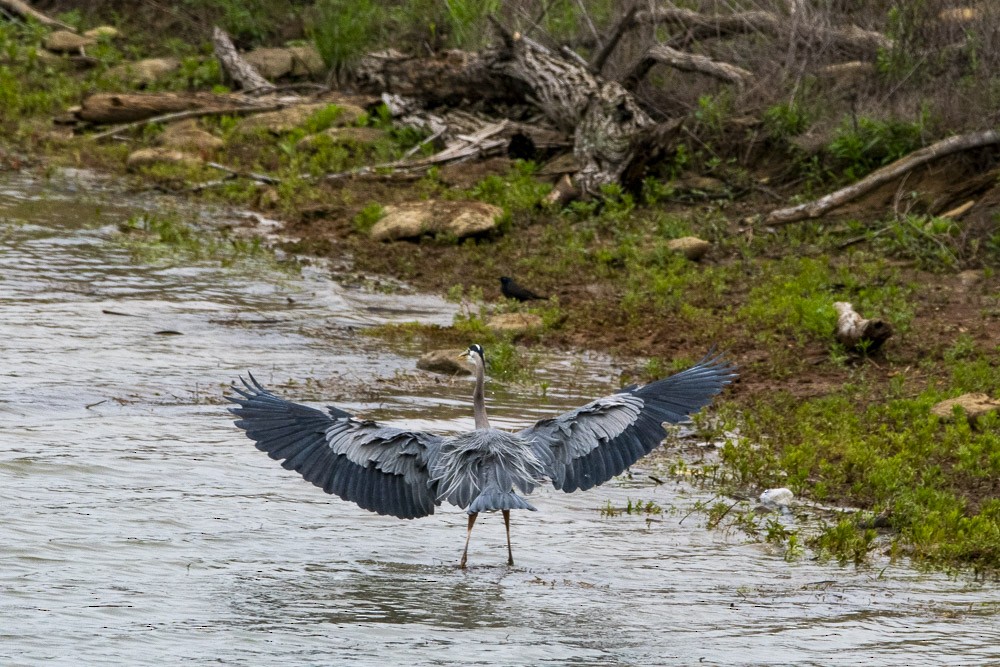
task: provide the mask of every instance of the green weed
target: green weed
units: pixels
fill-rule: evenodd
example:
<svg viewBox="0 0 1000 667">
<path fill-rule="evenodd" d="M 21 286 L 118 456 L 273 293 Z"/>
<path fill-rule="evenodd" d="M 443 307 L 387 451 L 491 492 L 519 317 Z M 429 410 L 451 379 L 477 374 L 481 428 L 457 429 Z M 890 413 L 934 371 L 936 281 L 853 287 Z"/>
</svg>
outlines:
<svg viewBox="0 0 1000 667">
<path fill-rule="evenodd" d="M 199 229 L 172 215 L 143 215 L 134 216 L 119 227 L 121 243 L 129 250 L 134 262 L 171 265 L 183 262 L 200 261 L 214 261 L 223 266 L 232 266 L 248 263 L 265 263 L 274 268 L 286 269 L 291 265 L 278 263 L 272 252 L 263 245 L 258 237 L 245 238 Z"/>
<path fill-rule="evenodd" d="M 371 229 L 384 215 L 384 209 L 378 202 L 373 202 L 366 205 L 359 213 L 355 215 L 352 222 L 355 230 L 366 235 Z"/>
<path fill-rule="evenodd" d="M 929 116 L 926 109 L 915 122 L 908 122 L 894 119 L 882 120 L 865 117 L 845 120 L 841 125 L 836 136 L 828 147 L 829 153 L 837 160 L 841 178 L 848 181 L 854 181 L 876 169 L 898 159 L 919 148 L 923 143 L 928 130 Z"/>
</svg>

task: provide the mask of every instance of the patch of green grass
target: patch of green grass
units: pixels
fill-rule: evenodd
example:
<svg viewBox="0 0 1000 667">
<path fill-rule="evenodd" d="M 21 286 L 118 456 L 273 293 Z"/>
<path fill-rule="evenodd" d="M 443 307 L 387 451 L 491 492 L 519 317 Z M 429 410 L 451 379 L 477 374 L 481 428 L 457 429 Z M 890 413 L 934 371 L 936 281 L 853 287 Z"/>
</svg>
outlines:
<svg viewBox="0 0 1000 667">
<path fill-rule="evenodd" d="M 312 37 L 320 54 L 328 65 L 338 70 L 348 65 L 365 52 L 380 39 L 385 21 L 385 13 L 381 3 L 371 0 L 321 0 L 315 4 L 315 21 L 312 28 Z"/>
<path fill-rule="evenodd" d="M 876 514 L 885 513 L 892 518 L 894 551 L 939 564 L 962 564 L 993 570 L 1000 568 L 1000 506 L 994 498 L 1000 473 L 1000 416 L 992 415 L 980 418 L 973 427 L 966 418 L 943 420 L 929 413 L 932 406 L 944 398 L 968 391 L 997 392 L 1000 382 L 989 358 L 983 356 L 962 363 L 946 386 L 929 388 L 909 397 L 898 384 L 879 396 L 861 374 L 856 381 L 819 398 L 803 399 L 787 395 L 763 396 L 751 401 L 740 414 L 727 415 L 741 436 L 724 444 L 720 457 L 733 484 L 764 488 L 783 484 L 799 495 L 826 502 L 849 503 Z M 854 521 L 846 519 L 825 528 L 812 544 L 821 551 L 843 562 L 862 562 L 873 547 L 874 534 Z"/>
<path fill-rule="evenodd" d="M 600 510 L 601 517 L 609 518 L 623 515 L 658 516 L 662 515 L 664 510 L 660 505 L 651 500 L 644 501 L 627 498 L 625 507 L 615 507 L 609 499 Z"/>
<path fill-rule="evenodd" d="M 774 262 L 760 264 L 762 273 L 754 279 L 747 301 L 737 312 L 737 318 L 756 330 L 758 340 L 791 339 L 801 344 L 811 341 L 832 342 L 832 333 L 838 318 L 832 304 L 838 301 L 850 301 L 857 311 L 868 317 L 883 317 L 905 332 L 913 316 L 912 291 L 898 279 L 889 279 L 895 272 L 881 262 L 860 261 L 837 265 L 828 257 L 791 257 Z"/>
<path fill-rule="evenodd" d="M 478 183 L 468 191 L 452 193 L 453 197 L 468 197 L 498 206 L 504 209 L 509 221 L 511 216 L 521 217 L 539 207 L 541 200 L 551 189 L 551 185 L 538 181 L 534 176 L 538 166 L 528 161 L 517 161 L 507 175 L 490 175 Z M 505 225 L 503 220 L 501 226 Z"/>
<path fill-rule="evenodd" d="M 782 139 L 787 139 L 803 133 L 808 127 L 810 119 L 809 115 L 801 105 L 793 103 L 783 103 L 768 108 L 764 113 L 764 122 L 771 136 Z"/>
<path fill-rule="evenodd" d="M 271 250 L 263 245 L 258 237 L 244 238 L 197 228 L 172 215 L 155 215 L 144 214 L 134 216 L 119 226 L 120 241 L 130 252 L 134 262 L 171 265 L 196 261 L 213 261 L 228 267 L 246 264 L 258 265 L 264 263 L 274 268 L 286 269 L 292 265 L 285 263 L 279 263 Z"/>
<path fill-rule="evenodd" d="M 459 48 L 472 49 L 485 45 L 491 38 L 488 28 L 487 16 L 498 16 L 502 4 L 501 0 L 444 0 L 447 28 L 451 44 Z"/>
<path fill-rule="evenodd" d="M 371 202 L 364 207 L 359 213 L 355 215 L 352 221 L 355 230 L 361 233 L 367 234 L 372 228 L 384 215 L 384 209 L 381 204 L 375 202 Z"/>
<path fill-rule="evenodd" d="M 829 153 L 837 160 L 841 178 L 847 181 L 855 181 L 881 166 L 888 164 L 914 151 L 922 145 L 928 130 L 929 120 L 928 112 L 924 111 L 916 121 L 910 122 L 894 119 L 883 120 L 864 117 L 846 120 L 841 124 L 836 136 L 828 146 Z"/>
<path fill-rule="evenodd" d="M 876 531 L 872 529 L 859 527 L 853 519 L 845 518 L 833 525 L 827 527 L 817 536 L 811 539 L 810 543 L 822 557 L 834 557 L 842 566 L 851 563 L 859 565 L 867 562 L 870 553 L 875 547 Z"/>
<path fill-rule="evenodd" d="M 960 226 L 954 219 L 908 214 L 900 217 L 877 232 L 871 234 L 872 247 L 883 251 L 888 256 L 914 260 L 919 268 L 934 272 L 954 271 L 960 264 L 958 241 L 961 232 Z"/>
<path fill-rule="evenodd" d="M 537 363 L 535 358 L 524 349 L 507 340 L 498 339 L 493 341 L 485 350 L 489 375 L 495 379 L 505 382 L 512 382 L 527 383 L 533 379 Z"/>
</svg>

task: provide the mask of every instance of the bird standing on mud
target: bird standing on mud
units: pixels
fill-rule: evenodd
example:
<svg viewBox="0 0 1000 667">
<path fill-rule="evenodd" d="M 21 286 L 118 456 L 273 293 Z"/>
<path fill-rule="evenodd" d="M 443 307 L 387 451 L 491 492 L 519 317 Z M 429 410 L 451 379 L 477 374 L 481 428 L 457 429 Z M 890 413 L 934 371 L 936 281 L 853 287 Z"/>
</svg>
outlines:
<svg viewBox="0 0 1000 667">
<path fill-rule="evenodd" d="M 461 355 L 472 367 L 476 378 L 472 401 L 476 429 L 450 436 L 390 427 L 359 419 L 331 405 L 326 412 L 284 400 L 264 388 L 253 377 L 232 389 L 239 395 L 227 398 L 238 405 L 229 410 L 240 419 L 235 422 L 260 449 L 323 490 L 375 512 L 408 519 L 430 515 L 443 500 L 468 511 L 467 539 L 459 567 L 465 568 L 471 531 L 480 511 L 501 511 L 507 532 L 508 565 L 514 565 L 510 540 L 510 509 L 535 510 L 520 494 L 528 495 L 545 479 L 566 493 L 593 488 L 613 478 L 656 447 L 664 438 L 663 422 L 678 423 L 700 409 L 736 377 L 735 368 L 719 356 L 711 356 L 673 376 L 641 386 L 634 385 L 553 418 L 545 419 L 514 433 L 490 427 L 484 401 L 485 358 L 482 347 L 474 343 Z"/>
<path fill-rule="evenodd" d="M 505 297 L 515 299 L 521 302 L 532 300 L 545 300 L 549 297 L 541 296 L 522 286 L 512 278 L 505 276 L 499 278 L 501 285 L 501 292 Z"/>
</svg>

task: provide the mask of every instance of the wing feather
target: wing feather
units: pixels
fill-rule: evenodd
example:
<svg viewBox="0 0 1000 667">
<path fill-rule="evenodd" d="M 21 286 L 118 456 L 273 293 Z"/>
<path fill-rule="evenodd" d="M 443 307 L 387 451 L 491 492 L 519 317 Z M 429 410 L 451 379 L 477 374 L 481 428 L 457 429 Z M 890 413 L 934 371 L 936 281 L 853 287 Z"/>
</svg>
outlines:
<svg viewBox="0 0 1000 667">
<path fill-rule="evenodd" d="M 430 479 L 427 463 L 435 457 L 443 438 L 433 434 L 383 426 L 373 422 L 354 419 L 349 413 L 329 405 L 326 412 L 284 400 L 266 389 L 251 376 L 249 381 L 241 379 L 243 386 L 232 386 L 235 395 L 226 397 L 238 406 L 229 410 L 239 418 L 235 422 L 255 443 L 256 447 L 325 491 L 380 514 L 389 514 L 403 518 L 415 518 L 433 513 L 436 502 L 436 482 Z"/>
<path fill-rule="evenodd" d="M 661 424 L 682 422 L 709 403 L 711 399 L 736 377 L 735 367 L 720 356 L 709 355 L 697 364 L 677 374 L 643 386 L 631 386 L 552 419 L 543 420 L 517 434 L 532 441 L 534 451 L 546 465 L 546 472 L 556 488 L 568 492 L 587 489 L 601 484 L 617 475 L 660 444 L 665 434 Z"/>
</svg>

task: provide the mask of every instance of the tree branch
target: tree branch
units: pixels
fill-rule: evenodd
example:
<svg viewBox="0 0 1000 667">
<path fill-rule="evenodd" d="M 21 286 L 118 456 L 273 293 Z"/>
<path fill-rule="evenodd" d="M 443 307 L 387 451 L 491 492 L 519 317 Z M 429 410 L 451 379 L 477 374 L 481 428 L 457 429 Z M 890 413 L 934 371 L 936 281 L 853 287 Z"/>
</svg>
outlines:
<svg viewBox="0 0 1000 667">
<path fill-rule="evenodd" d="M 264 78 L 250 63 L 240 56 L 227 33 L 216 25 L 213 29 L 212 40 L 215 54 L 224 70 L 232 80 L 239 84 L 244 91 L 252 90 L 256 93 L 267 93 L 275 90 L 275 86 Z"/>
<path fill-rule="evenodd" d="M 706 56 L 683 52 L 665 45 L 653 45 L 636 64 L 623 81 L 623 85 L 629 89 L 633 89 L 655 64 L 664 64 L 682 71 L 695 72 L 701 73 L 726 82 L 735 84 L 742 87 L 754 78 L 753 73 L 734 65 L 710 59 Z"/>
<path fill-rule="evenodd" d="M 883 184 L 889 182 L 930 161 L 958 152 L 1000 143 L 1000 130 L 986 130 L 947 138 L 913 152 L 902 158 L 873 172 L 859 181 L 816 200 L 791 207 L 774 210 L 763 219 L 766 224 L 785 224 L 818 217 L 848 202 L 852 201 Z"/>
<path fill-rule="evenodd" d="M 0 8 L 23 18 L 31 18 L 45 26 L 54 27 L 70 31 L 76 32 L 76 29 L 62 22 L 52 18 L 36 10 L 27 3 L 20 0 L 0 0 Z"/>
</svg>

